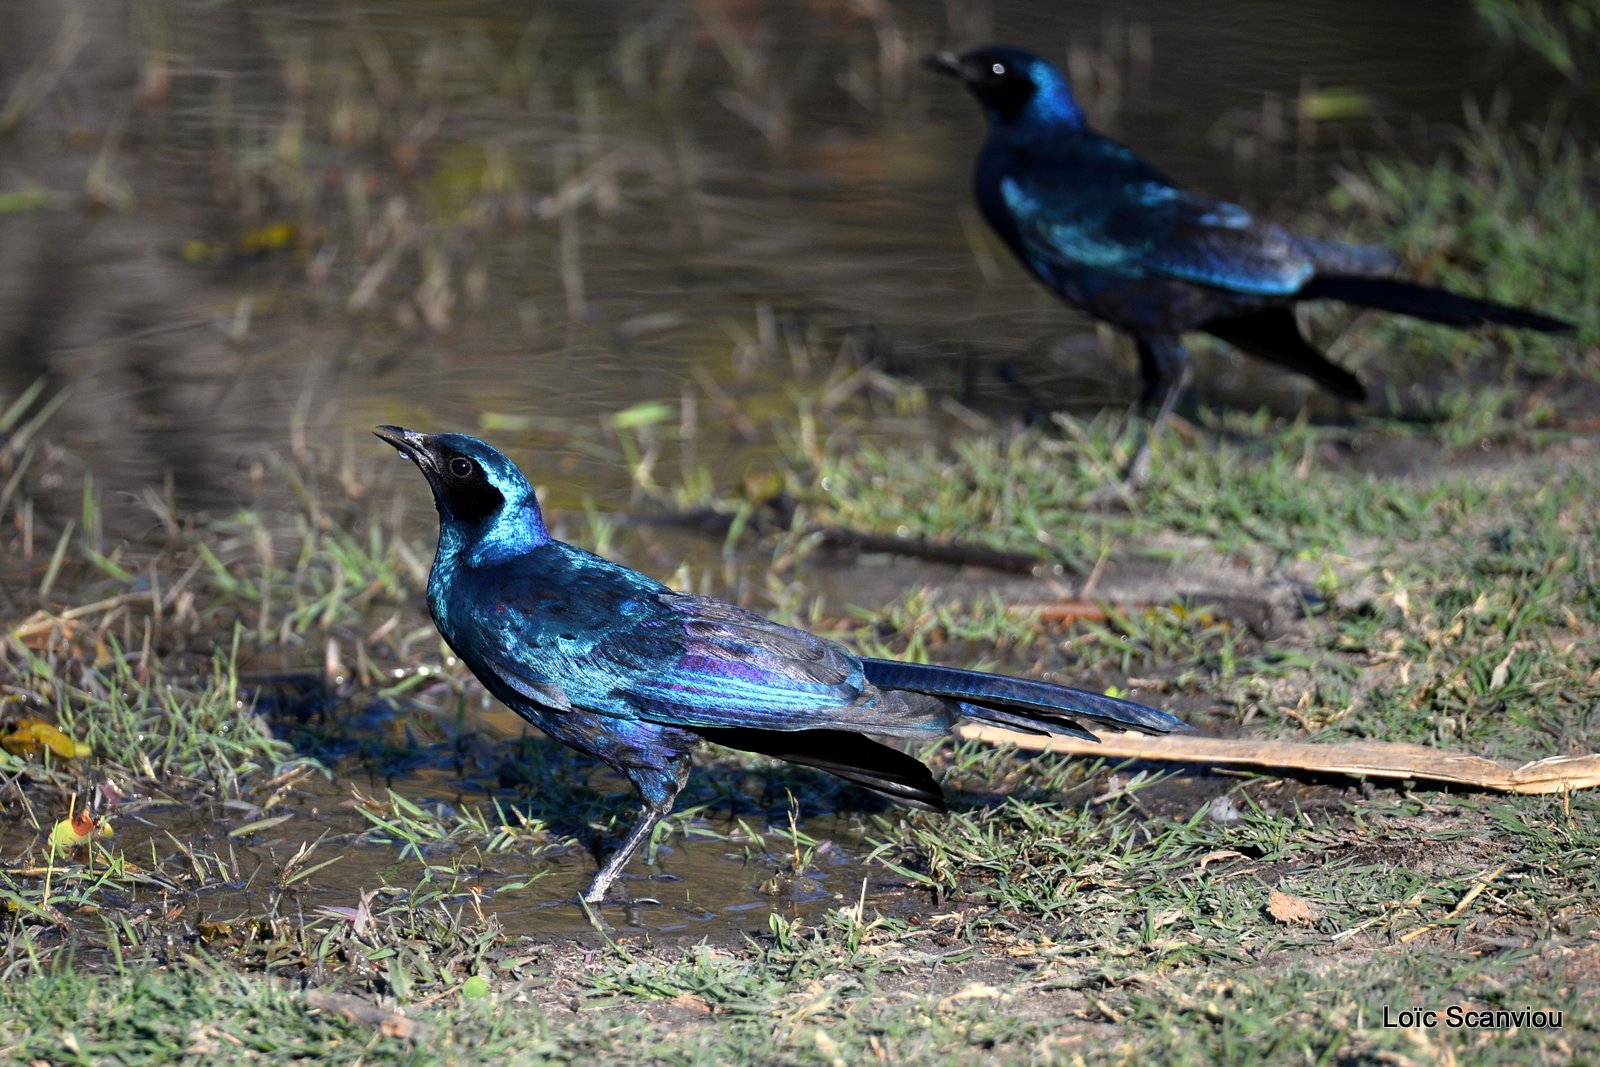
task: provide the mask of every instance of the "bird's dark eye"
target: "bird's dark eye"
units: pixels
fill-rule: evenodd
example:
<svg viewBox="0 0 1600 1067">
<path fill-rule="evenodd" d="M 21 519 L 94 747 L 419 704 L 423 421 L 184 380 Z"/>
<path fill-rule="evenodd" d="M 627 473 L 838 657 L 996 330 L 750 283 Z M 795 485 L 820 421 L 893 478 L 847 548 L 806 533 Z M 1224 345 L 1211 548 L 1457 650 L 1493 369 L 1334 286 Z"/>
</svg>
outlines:
<svg viewBox="0 0 1600 1067">
<path fill-rule="evenodd" d="M 451 459 L 448 464 L 448 471 L 454 478 L 463 479 L 470 477 L 476 469 L 475 463 L 466 457 L 456 456 Z"/>
<path fill-rule="evenodd" d="M 1002 63 L 997 62 L 992 65 L 992 73 L 998 76 L 1006 74 L 1006 66 Z"/>
</svg>

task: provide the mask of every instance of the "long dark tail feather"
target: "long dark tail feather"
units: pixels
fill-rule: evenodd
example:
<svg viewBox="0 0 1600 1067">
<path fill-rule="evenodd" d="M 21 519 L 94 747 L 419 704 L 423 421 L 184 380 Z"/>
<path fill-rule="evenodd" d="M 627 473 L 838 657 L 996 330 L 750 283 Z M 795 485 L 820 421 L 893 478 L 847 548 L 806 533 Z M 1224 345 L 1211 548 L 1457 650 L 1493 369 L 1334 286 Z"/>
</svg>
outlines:
<svg viewBox="0 0 1600 1067">
<path fill-rule="evenodd" d="M 1462 328 L 1488 324 L 1494 324 L 1554 333 L 1571 332 L 1575 327 L 1571 323 L 1529 309 L 1466 296 L 1438 288 L 1398 279 L 1335 274 L 1314 277 L 1295 295 L 1301 299 L 1333 299 Z"/>
<path fill-rule="evenodd" d="M 1308 377 L 1335 395 L 1352 402 L 1364 402 L 1367 390 L 1355 376 L 1331 362 L 1302 336 L 1291 307 L 1273 306 L 1241 316 L 1209 321 L 1201 329 L 1253 356 Z"/>
<path fill-rule="evenodd" d="M 1136 703 L 1058 684 L 966 670 L 879 659 L 863 658 L 866 678 L 880 688 L 910 690 L 960 701 L 964 714 L 974 719 L 1025 731 L 1074 735 L 1094 739 L 1094 735 L 1073 720 L 1082 719 L 1097 724 L 1158 734 L 1190 729 L 1182 721 L 1166 713 Z"/>
<path fill-rule="evenodd" d="M 963 717 L 987 724 L 1027 734 L 1068 736 L 1091 742 L 1099 741 L 1096 734 L 1069 718 L 1058 718 L 1032 710 L 1023 714 L 961 700 L 958 704 Z"/>
<path fill-rule="evenodd" d="M 925 765 L 913 757 L 852 732 L 829 730 L 778 731 L 743 728 L 696 729 L 707 740 L 726 746 L 758 753 L 822 770 L 859 784 L 894 801 L 914 807 L 941 812 L 948 811 L 941 788 Z"/>
</svg>

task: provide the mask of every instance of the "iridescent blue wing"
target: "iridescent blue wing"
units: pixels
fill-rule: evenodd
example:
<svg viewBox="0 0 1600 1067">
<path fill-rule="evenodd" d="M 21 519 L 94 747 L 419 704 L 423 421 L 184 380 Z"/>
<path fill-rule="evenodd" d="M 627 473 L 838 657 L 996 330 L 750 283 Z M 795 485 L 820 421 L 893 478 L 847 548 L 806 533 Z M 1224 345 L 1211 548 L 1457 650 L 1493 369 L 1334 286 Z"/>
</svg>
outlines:
<svg viewBox="0 0 1600 1067">
<path fill-rule="evenodd" d="M 1144 179 L 1086 190 L 1057 170 L 1043 175 L 1033 171 L 1002 179 L 1000 191 L 1012 216 L 1023 254 L 1039 273 L 1049 277 L 1062 270 L 1092 269 L 1127 278 L 1159 278 L 1191 282 L 1240 293 L 1269 296 L 1294 294 L 1315 272 L 1316 265 L 1308 249 L 1285 229 L 1257 218 L 1240 206 L 1190 195 L 1158 179 Z"/>
<path fill-rule="evenodd" d="M 608 715 L 691 728 L 745 728 L 783 730 L 858 728 L 890 734 L 943 730 L 953 719 L 943 700 L 880 692 L 866 681 L 860 661 L 838 643 L 776 623 L 724 601 L 675 592 L 634 571 L 557 542 L 463 586 L 478 616 L 476 659 L 505 686 L 553 711 L 576 707 Z"/>
</svg>

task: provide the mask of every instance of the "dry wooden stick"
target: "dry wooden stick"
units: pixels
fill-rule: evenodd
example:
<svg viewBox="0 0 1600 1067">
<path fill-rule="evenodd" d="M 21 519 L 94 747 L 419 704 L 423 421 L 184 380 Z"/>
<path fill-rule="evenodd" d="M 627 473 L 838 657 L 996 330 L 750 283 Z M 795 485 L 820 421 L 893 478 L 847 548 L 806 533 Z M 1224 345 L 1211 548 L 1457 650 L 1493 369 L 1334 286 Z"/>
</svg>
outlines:
<svg viewBox="0 0 1600 1067">
<path fill-rule="evenodd" d="M 961 726 L 959 736 L 995 744 L 1011 744 L 1026 750 L 1155 761 L 1255 767 L 1262 769 L 1452 783 L 1503 792 L 1526 794 L 1548 794 L 1600 786 L 1600 754 L 1549 757 L 1517 766 L 1467 754 L 1402 743 L 1362 742 L 1323 744 L 1266 740 L 1208 738 L 1185 735 L 1150 736 L 1133 733 L 1103 733 L 1098 743 L 1068 737 L 1028 735 L 994 727 Z"/>
</svg>

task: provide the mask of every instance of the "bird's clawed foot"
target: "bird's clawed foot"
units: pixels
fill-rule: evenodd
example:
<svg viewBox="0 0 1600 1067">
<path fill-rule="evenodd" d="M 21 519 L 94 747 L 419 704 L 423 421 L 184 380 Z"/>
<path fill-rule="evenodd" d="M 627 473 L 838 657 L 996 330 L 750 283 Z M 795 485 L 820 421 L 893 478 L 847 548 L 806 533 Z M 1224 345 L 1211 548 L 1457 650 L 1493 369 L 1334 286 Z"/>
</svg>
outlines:
<svg viewBox="0 0 1600 1067">
<path fill-rule="evenodd" d="M 1124 468 L 1120 477 L 1085 495 L 1082 499 L 1083 505 L 1099 507 L 1128 505 L 1149 486 L 1154 465 L 1155 446 L 1160 429 L 1153 425 L 1141 431 L 1133 456 Z M 1183 440 L 1184 447 L 1192 447 L 1198 433 L 1194 424 L 1180 417 L 1172 416 L 1163 420 L 1169 436 L 1175 434 Z"/>
<path fill-rule="evenodd" d="M 1154 429 L 1144 433 L 1132 459 L 1125 470 L 1120 482 L 1115 487 L 1123 497 L 1127 497 L 1148 485 L 1153 459 Z"/>
<path fill-rule="evenodd" d="M 607 934 L 611 928 L 601 916 L 601 907 L 621 908 L 623 912 L 623 926 L 644 926 L 640 914 L 641 910 L 648 907 L 661 907 L 661 901 L 652 897 L 631 897 L 612 895 L 608 897 L 603 894 L 597 899 L 592 899 L 588 891 L 577 899 L 590 924 L 598 933 Z"/>
<path fill-rule="evenodd" d="M 1186 395 L 1193 378 L 1193 368 L 1176 342 L 1140 339 L 1139 346 L 1145 389 L 1138 401 L 1124 416 L 1118 430 L 1118 438 L 1132 419 L 1135 411 L 1159 400 L 1159 405 L 1149 425 L 1142 434 L 1134 455 L 1119 480 L 1089 494 L 1084 502 L 1091 505 L 1128 504 L 1148 483 L 1153 462 L 1154 443 L 1167 425 L 1180 398 Z"/>
<path fill-rule="evenodd" d="M 1154 435 L 1147 429 L 1140 433 L 1139 441 L 1134 454 L 1118 479 L 1109 482 L 1085 495 L 1081 500 L 1084 505 L 1094 507 L 1128 506 L 1148 483 L 1153 462 L 1153 449 Z"/>
<path fill-rule="evenodd" d="M 596 909 L 602 906 L 618 906 L 629 909 L 644 906 L 661 906 L 661 901 L 653 897 L 633 897 L 614 894 L 604 895 L 598 898 L 592 897 L 587 892 L 579 897 L 580 904 L 589 909 Z"/>
</svg>

